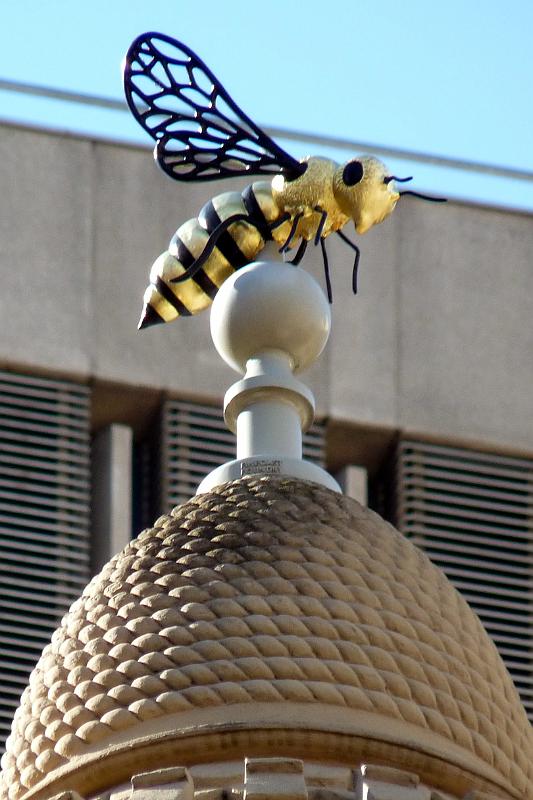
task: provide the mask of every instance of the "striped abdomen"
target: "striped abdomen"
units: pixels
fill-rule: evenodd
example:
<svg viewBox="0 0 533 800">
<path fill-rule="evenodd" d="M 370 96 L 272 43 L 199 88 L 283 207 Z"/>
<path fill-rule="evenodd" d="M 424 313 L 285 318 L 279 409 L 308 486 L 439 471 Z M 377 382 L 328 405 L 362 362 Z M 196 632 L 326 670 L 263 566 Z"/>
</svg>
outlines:
<svg viewBox="0 0 533 800">
<path fill-rule="evenodd" d="M 228 192 L 216 196 L 203 207 L 197 219 L 190 219 L 179 228 L 170 243 L 169 250 L 161 255 L 153 264 L 150 274 L 150 284 L 144 293 L 144 305 L 139 328 L 170 321 L 180 316 L 187 316 L 198 313 L 208 307 L 223 282 L 236 270 L 253 261 L 271 237 L 270 224 L 278 219 L 279 211 L 273 199 L 270 182 L 259 181 L 248 186 L 242 193 Z M 235 222 L 219 237 L 212 252 L 195 276 L 180 283 L 172 283 L 172 279 L 182 275 L 202 254 L 215 228 L 222 222 L 235 214 L 244 214 L 249 220 Z"/>
</svg>

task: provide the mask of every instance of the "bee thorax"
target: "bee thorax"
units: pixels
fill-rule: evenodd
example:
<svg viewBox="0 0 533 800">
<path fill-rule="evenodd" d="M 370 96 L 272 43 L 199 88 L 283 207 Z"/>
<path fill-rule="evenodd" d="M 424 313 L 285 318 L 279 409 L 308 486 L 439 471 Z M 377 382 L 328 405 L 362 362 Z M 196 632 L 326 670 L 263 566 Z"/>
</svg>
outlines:
<svg viewBox="0 0 533 800">
<path fill-rule="evenodd" d="M 313 240 L 325 212 L 326 216 L 322 229 L 322 238 L 347 223 L 348 218 L 340 209 L 333 192 L 333 177 L 338 165 L 329 159 L 313 157 L 306 160 L 307 168 L 301 176 L 293 180 L 288 180 L 282 175 L 276 175 L 272 181 L 272 194 L 281 214 L 289 214 L 292 222 L 296 217 L 300 218 L 293 236 L 295 241 L 302 238 L 308 241 Z M 281 231 L 273 233 L 276 239 L 281 238 Z"/>
</svg>

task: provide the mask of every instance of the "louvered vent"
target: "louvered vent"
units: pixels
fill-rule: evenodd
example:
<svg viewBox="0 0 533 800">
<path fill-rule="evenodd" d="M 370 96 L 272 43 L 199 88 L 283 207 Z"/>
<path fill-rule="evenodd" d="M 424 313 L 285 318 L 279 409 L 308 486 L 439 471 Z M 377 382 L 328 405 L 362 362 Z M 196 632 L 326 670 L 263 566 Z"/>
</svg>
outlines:
<svg viewBox="0 0 533 800">
<path fill-rule="evenodd" d="M 0 660 L 0 748 L 2 752 L 20 696 L 28 681 L 28 675 L 62 616 L 89 580 L 89 397 L 87 388 L 69 382 L 41 379 L 0 372 Z"/>
<path fill-rule="evenodd" d="M 517 686 L 529 717 L 533 722 L 533 460 L 518 459 L 404 440 L 399 447 L 395 483 L 396 525 L 441 568 L 477 613 L 496 644 Z"/>
<path fill-rule="evenodd" d="M 235 437 L 225 426 L 221 408 L 189 402 L 171 400 L 166 402 L 162 415 L 162 451 L 161 470 L 162 512 L 167 512 L 180 503 L 187 501 L 194 495 L 201 480 L 212 470 L 221 464 L 235 458 Z M 303 438 L 303 454 L 305 459 L 324 467 L 324 430 L 322 425 L 315 423 Z"/>
</svg>

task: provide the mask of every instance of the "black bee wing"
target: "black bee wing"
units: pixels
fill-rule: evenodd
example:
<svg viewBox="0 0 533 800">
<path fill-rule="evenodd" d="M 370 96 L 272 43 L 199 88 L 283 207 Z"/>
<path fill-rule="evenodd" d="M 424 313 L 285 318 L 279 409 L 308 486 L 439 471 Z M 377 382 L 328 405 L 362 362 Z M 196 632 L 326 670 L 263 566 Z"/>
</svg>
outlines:
<svg viewBox="0 0 533 800">
<path fill-rule="evenodd" d="M 156 141 L 155 156 L 162 169 L 173 178 L 180 180 L 200 181 L 239 175 L 283 173 L 292 179 L 303 173 L 305 167 L 282 149 L 253 122 L 236 104 L 206 65 L 186 46 L 163 34 L 149 32 L 136 38 L 127 52 L 124 73 L 125 94 L 130 109 L 139 123 Z"/>
</svg>

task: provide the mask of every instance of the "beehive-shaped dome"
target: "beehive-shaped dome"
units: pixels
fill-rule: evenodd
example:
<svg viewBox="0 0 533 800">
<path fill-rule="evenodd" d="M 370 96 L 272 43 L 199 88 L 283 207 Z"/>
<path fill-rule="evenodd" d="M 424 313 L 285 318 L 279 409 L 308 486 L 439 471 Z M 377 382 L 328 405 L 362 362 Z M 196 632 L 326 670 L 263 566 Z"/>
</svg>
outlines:
<svg viewBox="0 0 533 800">
<path fill-rule="evenodd" d="M 222 761 L 243 756 L 285 755 L 342 765 L 367 760 L 417 772 L 427 784 L 454 794 L 474 788 L 504 798 L 533 797 L 533 734 L 507 671 L 476 616 L 437 568 L 393 528 L 355 502 L 311 483 L 265 476 L 237 481 L 198 497 L 161 518 L 106 566 L 76 602 L 41 657 L 23 696 L 3 762 L 3 793 L 12 800 L 47 797 L 70 788 L 88 797 L 154 768 Z"/>
</svg>

